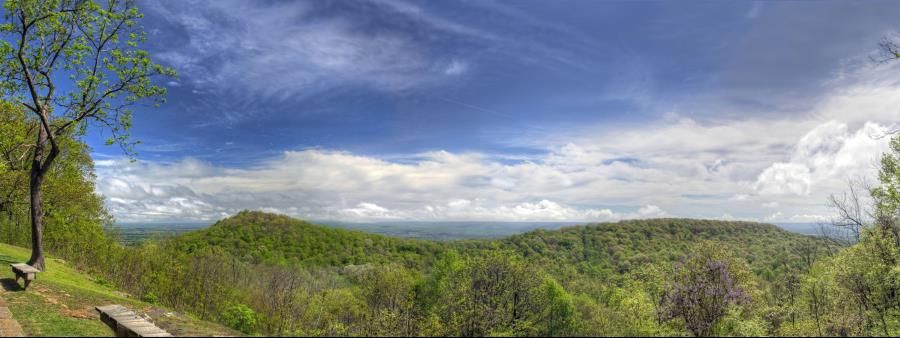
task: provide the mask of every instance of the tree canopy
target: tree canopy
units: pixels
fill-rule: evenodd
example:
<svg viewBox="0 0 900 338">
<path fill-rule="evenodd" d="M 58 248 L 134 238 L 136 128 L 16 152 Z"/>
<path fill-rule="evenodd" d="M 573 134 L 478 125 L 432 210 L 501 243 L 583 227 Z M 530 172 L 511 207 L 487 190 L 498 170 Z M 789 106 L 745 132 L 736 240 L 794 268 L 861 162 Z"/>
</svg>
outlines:
<svg viewBox="0 0 900 338">
<path fill-rule="evenodd" d="M 7 100 L 24 108 L 27 113 L 22 118 L 35 121 L 36 129 L 30 149 L 29 191 L 31 208 L 32 256 L 28 263 L 43 270 L 43 181 L 61 152 L 63 138 L 86 133 L 90 124 L 111 134 L 107 144 L 118 144 L 127 153 L 133 153 L 133 142 L 128 139 L 135 105 L 141 102 L 162 103 L 166 89 L 153 83 L 155 77 L 175 76 L 175 71 L 152 62 L 148 52 L 139 47 L 147 37 L 138 23 L 142 16 L 132 0 L 109 0 L 102 2 L 87 0 L 9 0 L 4 3 L 4 21 L 0 26 L 0 86 Z"/>
</svg>

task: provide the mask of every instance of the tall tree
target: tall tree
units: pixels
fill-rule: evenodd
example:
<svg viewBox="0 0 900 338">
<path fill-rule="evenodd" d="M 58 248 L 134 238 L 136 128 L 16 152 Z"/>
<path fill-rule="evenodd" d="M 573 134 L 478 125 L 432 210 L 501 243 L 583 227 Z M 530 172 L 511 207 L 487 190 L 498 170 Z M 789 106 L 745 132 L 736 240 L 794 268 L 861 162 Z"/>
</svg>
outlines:
<svg viewBox="0 0 900 338">
<path fill-rule="evenodd" d="M 59 137 L 68 133 L 85 134 L 90 124 L 110 133 L 107 144 L 118 144 L 127 154 L 132 154 L 134 142 L 129 139 L 132 112 L 136 104 L 146 102 L 156 105 L 163 102 L 166 90 L 152 82 L 154 77 L 175 75 L 175 71 L 152 62 L 148 52 L 139 48 L 146 36 L 138 22 L 142 17 L 133 0 L 109 0 L 102 2 L 87 0 L 7 0 L 4 5 L 5 21 L 0 27 L 0 33 L 5 35 L 0 47 L 2 58 L 2 88 L 9 99 L 24 107 L 39 126 L 31 151 L 29 184 L 32 254 L 28 264 L 44 271 L 43 234 L 42 184 L 47 173 L 60 153 Z"/>
<path fill-rule="evenodd" d="M 875 201 L 875 225 L 882 230 L 883 235 L 890 236 L 894 244 L 900 248 L 900 222 L 897 221 L 900 216 L 900 136 L 894 136 L 891 140 L 890 145 L 891 151 L 883 155 L 881 162 L 881 167 L 879 171 L 880 186 L 872 190 L 872 195 Z"/>
</svg>

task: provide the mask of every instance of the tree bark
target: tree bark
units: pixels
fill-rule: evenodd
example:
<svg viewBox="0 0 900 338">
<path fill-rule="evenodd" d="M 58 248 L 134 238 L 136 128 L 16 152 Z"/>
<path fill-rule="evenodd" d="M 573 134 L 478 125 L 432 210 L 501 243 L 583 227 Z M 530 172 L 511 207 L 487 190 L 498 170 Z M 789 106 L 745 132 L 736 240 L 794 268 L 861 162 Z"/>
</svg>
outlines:
<svg viewBox="0 0 900 338">
<path fill-rule="evenodd" d="M 30 214 L 32 230 L 32 253 L 31 257 L 27 263 L 37 269 L 43 271 L 45 270 L 45 263 L 43 247 L 43 222 L 42 183 L 48 168 L 53 162 L 59 152 L 58 147 L 46 127 L 39 128 L 37 141 L 35 145 L 30 173 L 30 196 L 31 212 Z M 50 152 L 45 156 L 45 151 L 49 140 L 50 146 Z"/>
<path fill-rule="evenodd" d="M 43 172 L 41 162 L 44 150 L 44 145 L 40 139 L 45 137 L 43 128 L 41 128 L 38 144 L 35 150 L 30 173 L 30 202 L 31 206 L 30 214 L 32 229 L 31 233 L 32 251 L 31 257 L 28 262 L 28 264 L 43 272 L 45 265 L 44 261 L 42 236 L 43 232 L 43 222 L 42 197 L 41 192 L 43 177 Z"/>
</svg>

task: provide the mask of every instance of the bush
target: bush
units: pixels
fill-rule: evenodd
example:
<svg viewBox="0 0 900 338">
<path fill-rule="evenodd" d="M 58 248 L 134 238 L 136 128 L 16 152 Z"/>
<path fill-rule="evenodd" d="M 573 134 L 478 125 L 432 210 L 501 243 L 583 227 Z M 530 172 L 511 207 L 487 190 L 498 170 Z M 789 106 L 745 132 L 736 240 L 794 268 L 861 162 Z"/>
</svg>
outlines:
<svg viewBox="0 0 900 338">
<path fill-rule="evenodd" d="M 152 292 L 148 292 L 140 299 L 143 301 L 152 304 L 157 304 L 159 300 L 158 296 Z"/>
<path fill-rule="evenodd" d="M 249 334 L 253 333 L 257 324 L 257 314 L 252 309 L 245 305 L 241 304 L 234 304 L 224 310 L 221 316 L 222 323 L 236 330 Z"/>
</svg>

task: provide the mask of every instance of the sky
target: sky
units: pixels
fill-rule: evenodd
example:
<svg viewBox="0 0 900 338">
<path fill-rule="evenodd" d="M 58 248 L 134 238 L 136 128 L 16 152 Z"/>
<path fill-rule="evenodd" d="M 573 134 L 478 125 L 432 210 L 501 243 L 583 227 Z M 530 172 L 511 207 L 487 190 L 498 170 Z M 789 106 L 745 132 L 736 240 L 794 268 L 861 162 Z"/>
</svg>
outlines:
<svg viewBox="0 0 900 338">
<path fill-rule="evenodd" d="M 142 142 L 132 162 L 115 147 L 102 145 L 106 136 L 97 131 L 87 138 L 96 162 L 97 186 L 114 216 L 121 222 L 208 221 L 226 217 L 244 209 L 264 210 L 312 220 L 557 221 L 601 222 L 632 218 L 684 217 L 782 222 L 817 222 L 833 217 L 827 196 L 844 192 L 849 181 L 877 182 L 877 165 L 900 113 L 900 64 L 873 62 L 880 40 L 898 37 L 900 4 L 889 1 L 506 1 L 216 1 L 140 1 L 149 38 L 146 47 L 157 62 L 177 69 L 179 77 L 159 82 L 169 88 L 168 102 L 159 108 L 145 107 L 135 112 L 133 138 Z"/>
</svg>

